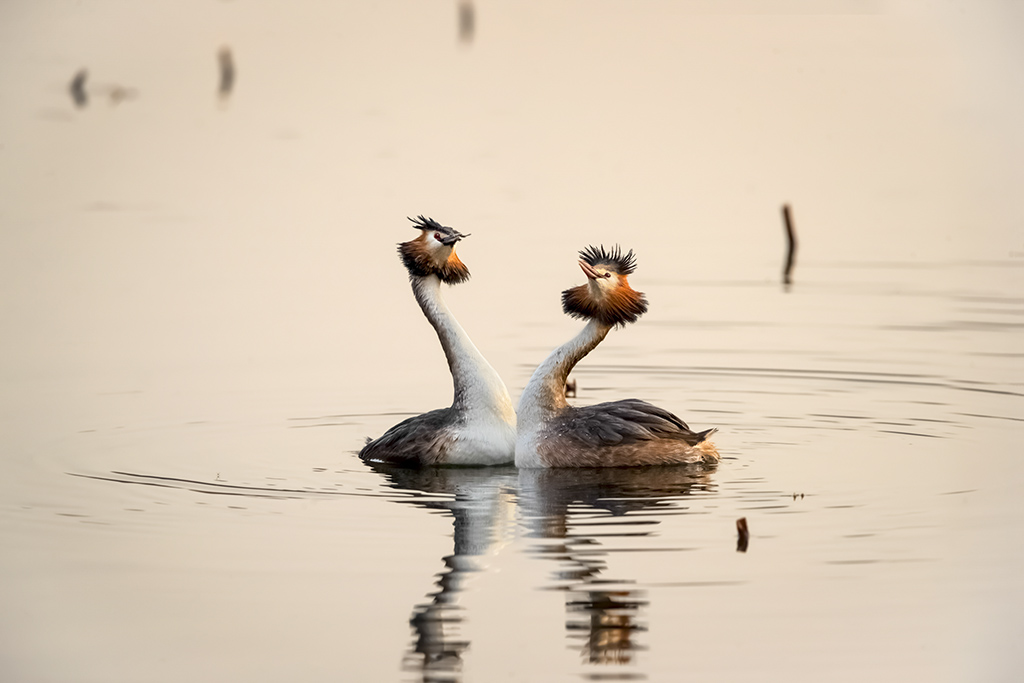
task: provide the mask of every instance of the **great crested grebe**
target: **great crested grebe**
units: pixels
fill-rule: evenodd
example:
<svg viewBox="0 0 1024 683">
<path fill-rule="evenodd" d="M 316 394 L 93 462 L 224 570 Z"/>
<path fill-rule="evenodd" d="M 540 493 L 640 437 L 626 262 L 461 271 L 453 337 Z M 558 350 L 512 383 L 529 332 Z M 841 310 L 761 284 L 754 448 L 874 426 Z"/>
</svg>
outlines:
<svg viewBox="0 0 1024 683">
<path fill-rule="evenodd" d="M 572 407 L 565 400 L 565 381 L 572 368 L 601 342 L 613 327 L 634 322 L 648 309 L 645 295 L 630 288 L 626 277 L 636 269 L 636 260 L 632 250 L 624 254 L 618 246 L 613 251 L 591 246 L 580 252 L 579 264 L 589 280 L 586 284 L 562 292 L 563 311 L 570 316 L 588 320 L 584 329 L 571 340 L 558 348 L 536 369 L 523 392 L 518 407 L 518 431 L 515 458 L 517 467 L 609 467 L 718 462 L 718 451 L 708 438 L 716 429 L 695 433 L 674 414 L 638 399 L 629 399 L 582 407 Z"/>
<path fill-rule="evenodd" d="M 436 332 L 447 359 L 454 383 L 454 400 L 450 407 L 431 411 L 405 420 L 392 427 L 376 440 L 369 441 L 359 453 L 360 458 L 371 461 L 407 465 L 496 465 L 513 462 L 516 436 L 516 417 L 508 391 L 497 373 L 481 354 L 448 309 L 440 293 L 440 283 L 457 284 L 469 279 L 469 270 L 455 254 L 454 245 L 466 236 L 429 218 L 420 216 L 412 222 L 421 233 L 416 239 L 399 244 L 398 251 L 408 272 L 414 295 L 424 314 Z"/>
</svg>

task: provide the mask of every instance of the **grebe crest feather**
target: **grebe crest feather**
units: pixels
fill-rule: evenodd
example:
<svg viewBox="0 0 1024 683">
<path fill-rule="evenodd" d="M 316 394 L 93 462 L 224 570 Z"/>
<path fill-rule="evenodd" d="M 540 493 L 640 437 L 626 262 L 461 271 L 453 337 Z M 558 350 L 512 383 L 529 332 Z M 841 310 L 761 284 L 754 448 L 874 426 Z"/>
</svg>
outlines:
<svg viewBox="0 0 1024 683">
<path fill-rule="evenodd" d="M 459 284 L 469 279 L 470 271 L 455 253 L 455 243 L 468 236 L 457 231 L 450 227 L 442 225 L 433 219 L 421 215 L 414 219 L 409 218 L 413 223 L 413 227 L 422 232 L 417 238 L 398 245 L 398 252 L 411 277 L 426 277 L 434 274 L 443 282 L 450 284 Z"/>
<path fill-rule="evenodd" d="M 621 326 L 634 322 L 647 311 L 648 304 L 645 295 L 632 289 L 628 283 L 628 276 L 636 270 L 637 262 L 632 249 L 624 254 L 618 245 L 607 251 L 603 246 L 590 246 L 579 252 L 580 259 L 579 264 L 587 276 L 588 283 L 563 291 L 562 296 L 563 312 L 574 318 L 595 319 L 608 327 Z"/>
<path fill-rule="evenodd" d="M 614 249 L 606 250 L 603 245 L 596 247 L 591 245 L 578 253 L 581 259 L 593 267 L 603 266 L 620 275 L 627 276 L 633 273 L 637 266 L 637 261 L 632 249 L 623 254 L 620 245 L 615 245 Z"/>
</svg>

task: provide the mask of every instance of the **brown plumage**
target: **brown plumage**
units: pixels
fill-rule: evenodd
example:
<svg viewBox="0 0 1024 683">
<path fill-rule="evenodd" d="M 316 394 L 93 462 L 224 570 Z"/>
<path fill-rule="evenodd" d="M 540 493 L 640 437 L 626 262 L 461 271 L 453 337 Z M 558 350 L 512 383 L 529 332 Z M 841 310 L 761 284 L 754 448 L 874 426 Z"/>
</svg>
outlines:
<svg viewBox="0 0 1024 683">
<path fill-rule="evenodd" d="M 639 319 L 647 310 L 646 296 L 630 287 L 625 277 L 612 275 L 619 278 L 620 287 L 600 300 L 594 298 L 589 285 L 585 284 L 565 290 L 562 294 L 563 311 L 574 318 L 589 319 L 594 318 L 609 326 L 624 326 Z"/>
<path fill-rule="evenodd" d="M 645 295 L 632 289 L 628 282 L 628 276 L 636 269 L 636 259 L 632 249 L 624 254 L 618 246 L 608 252 L 602 247 L 591 246 L 580 252 L 580 265 L 588 276 L 588 283 L 565 290 L 562 294 L 563 311 L 572 317 L 583 319 L 595 319 L 610 327 L 621 326 L 635 322 L 647 311 L 648 304 Z M 591 283 L 601 280 L 614 280 L 615 286 L 594 287 Z"/>
<path fill-rule="evenodd" d="M 717 461 L 719 457 L 716 447 L 706 439 L 718 429 L 694 432 L 679 418 L 668 411 L 638 399 L 627 399 L 582 407 L 569 406 L 547 423 L 537 446 L 540 458 L 548 467 L 613 467 L 659 465 Z"/>
<path fill-rule="evenodd" d="M 449 246 L 466 236 L 449 227 L 441 225 L 432 219 L 420 216 L 416 219 L 410 218 L 415 228 L 421 231 L 420 235 L 413 240 L 398 244 L 398 252 L 411 276 L 425 277 L 432 274 L 437 275 L 440 280 L 448 284 L 459 284 L 469 279 L 470 275 L 469 269 L 458 257 L 452 247 L 449 255 L 441 261 L 440 254 L 432 253 L 428 247 L 427 231 L 433 230 L 435 240 Z"/>
<path fill-rule="evenodd" d="M 636 258 L 631 250 L 625 253 L 617 246 L 612 250 L 592 246 L 580 252 L 579 264 L 589 280 L 586 284 L 562 292 L 563 311 L 568 315 L 588 320 L 586 327 L 574 338 L 554 351 L 536 370 L 524 390 L 517 411 L 519 416 L 515 463 L 521 467 L 616 467 L 719 462 L 719 454 L 708 438 L 716 429 L 694 432 L 678 416 L 636 398 L 583 407 L 570 406 L 565 399 L 565 381 L 573 367 L 602 341 L 612 328 L 634 322 L 648 310 L 646 297 L 629 286 L 627 277 L 636 269 Z"/>
</svg>

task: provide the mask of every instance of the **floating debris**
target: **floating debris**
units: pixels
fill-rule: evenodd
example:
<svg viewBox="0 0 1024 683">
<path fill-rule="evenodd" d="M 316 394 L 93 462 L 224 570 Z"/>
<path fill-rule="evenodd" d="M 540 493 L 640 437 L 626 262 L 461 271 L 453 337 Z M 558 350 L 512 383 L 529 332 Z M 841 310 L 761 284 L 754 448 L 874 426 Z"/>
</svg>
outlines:
<svg viewBox="0 0 1024 683">
<path fill-rule="evenodd" d="M 746 517 L 737 519 L 736 524 L 738 534 L 737 543 L 737 552 L 746 552 L 747 550 L 749 539 L 749 532 Z"/>
</svg>

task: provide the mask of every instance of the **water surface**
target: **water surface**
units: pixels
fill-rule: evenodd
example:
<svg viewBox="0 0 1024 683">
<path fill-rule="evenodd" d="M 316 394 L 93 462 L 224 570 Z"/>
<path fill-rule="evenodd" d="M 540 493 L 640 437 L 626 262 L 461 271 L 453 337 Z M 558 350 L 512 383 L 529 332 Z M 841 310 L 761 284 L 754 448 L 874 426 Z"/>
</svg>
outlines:
<svg viewBox="0 0 1024 683">
<path fill-rule="evenodd" d="M 14 681 L 417 680 L 1015 680 L 1024 603 L 1020 449 L 1024 399 L 1024 247 L 1019 199 L 1022 98 L 1017 11 L 1002 3 L 957 6 L 948 14 L 902 3 L 615 5 L 564 2 L 514 8 L 476 2 L 475 30 L 467 36 L 455 5 L 277 9 L 205 2 L 152 5 L 12 3 L 0 20 L 0 367 L 0 672 Z M 537 362 L 580 327 L 559 312 L 559 291 L 582 281 L 574 251 L 598 241 L 637 249 L 640 267 L 630 282 L 649 296 L 651 311 L 635 325 L 615 331 L 574 373 L 581 405 L 634 396 L 673 410 L 698 430 L 717 425 L 718 467 L 533 473 L 509 468 L 413 471 L 366 467 L 355 455 L 366 437 L 452 398 L 442 351 L 413 302 L 393 244 L 413 236 L 404 217 L 424 212 L 473 235 L 458 248 L 474 279 L 445 293 L 453 310 L 517 397 Z M 783 201 L 792 202 L 800 243 L 793 287 L 781 287 Z M 217 52 L 230 45 L 238 73 L 231 94 L 218 93 Z M 89 103 L 77 106 L 66 88 L 79 68 L 89 68 Z M 752 535 L 744 552 L 737 551 L 736 520 L 745 517 Z M 136 93 L 114 102 L 114 85 Z"/>
</svg>

